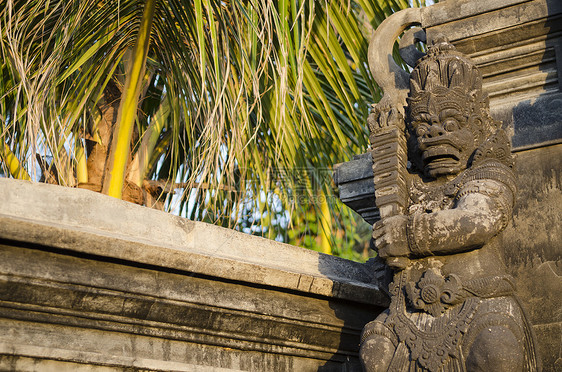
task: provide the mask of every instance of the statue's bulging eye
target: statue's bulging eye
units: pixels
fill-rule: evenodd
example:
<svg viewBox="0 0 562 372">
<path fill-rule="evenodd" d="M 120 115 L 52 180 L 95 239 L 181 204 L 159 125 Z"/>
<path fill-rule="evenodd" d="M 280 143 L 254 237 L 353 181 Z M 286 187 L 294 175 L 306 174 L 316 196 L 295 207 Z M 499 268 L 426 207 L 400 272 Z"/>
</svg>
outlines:
<svg viewBox="0 0 562 372">
<path fill-rule="evenodd" d="M 457 130 L 459 129 L 459 125 L 456 119 L 447 119 L 443 124 L 443 129 L 448 132 L 452 132 Z"/>
<path fill-rule="evenodd" d="M 415 130 L 417 136 L 420 137 L 421 137 L 427 132 L 428 128 L 427 124 L 423 123 L 423 124 L 418 124 Z"/>
</svg>

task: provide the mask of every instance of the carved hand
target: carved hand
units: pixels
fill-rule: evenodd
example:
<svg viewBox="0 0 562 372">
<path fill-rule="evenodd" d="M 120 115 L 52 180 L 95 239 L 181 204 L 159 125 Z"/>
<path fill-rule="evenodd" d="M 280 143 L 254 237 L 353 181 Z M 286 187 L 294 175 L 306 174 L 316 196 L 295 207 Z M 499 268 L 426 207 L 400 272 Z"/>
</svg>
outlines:
<svg viewBox="0 0 562 372">
<path fill-rule="evenodd" d="M 459 193 L 464 194 L 457 203 L 455 208 L 420 214 L 411 227 L 416 247 L 410 247 L 413 256 L 424 256 L 438 254 L 459 252 L 476 249 L 481 247 L 504 228 L 507 218 L 503 215 L 512 216 L 510 208 L 512 197 L 507 197 L 511 192 L 507 187 L 496 181 L 490 180 L 474 180 L 464 185 Z"/>
<path fill-rule="evenodd" d="M 407 229 L 408 217 L 401 215 L 384 218 L 373 225 L 373 236 L 378 253 L 380 257 L 386 260 L 390 258 L 408 256 L 410 252 L 408 245 L 407 234 L 406 227 Z"/>
</svg>

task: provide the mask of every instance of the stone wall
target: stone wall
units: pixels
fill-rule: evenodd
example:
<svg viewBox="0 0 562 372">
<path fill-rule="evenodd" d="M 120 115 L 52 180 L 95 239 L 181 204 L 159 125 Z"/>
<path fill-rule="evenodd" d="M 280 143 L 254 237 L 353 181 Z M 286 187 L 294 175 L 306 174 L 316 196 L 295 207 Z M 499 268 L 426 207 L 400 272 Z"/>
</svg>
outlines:
<svg viewBox="0 0 562 372">
<path fill-rule="evenodd" d="M 506 262 L 509 270 L 516 280 L 519 295 L 534 327 L 545 372 L 562 370 L 562 209 L 562 145 L 555 145 L 517 153 L 517 170 L 519 195 L 514 212 L 514 220 L 502 236 Z"/>
<path fill-rule="evenodd" d="M 425 9 L 423 16 L 423 26 L 426 30 L 429 38 L 438 33 L 446 35 L 458 50 L 471 57 L 482 72 L 484 89 L 489 95 L 492 112 L 496 118 L 513 128 L 513 150 L 518 151 L 562 142 L 562 80 L 559 75 L 562 70 L 562 2 L 557 0 L 448 0 Z"/>
<path fill-rule="evenodd" d="M 36 371 L 53 370 L 93 370 L 97 371 L 133 369 L 176 371 L 350 371 L 359 370 L 357 354 L 360 333 L 365 323 L 373 319 L 389 302 L 371 278 L 368 266 L 202 223 L 190 221 L 84 190 L 5 179 L 0 180 L 0 370 Z"/>
</svg>

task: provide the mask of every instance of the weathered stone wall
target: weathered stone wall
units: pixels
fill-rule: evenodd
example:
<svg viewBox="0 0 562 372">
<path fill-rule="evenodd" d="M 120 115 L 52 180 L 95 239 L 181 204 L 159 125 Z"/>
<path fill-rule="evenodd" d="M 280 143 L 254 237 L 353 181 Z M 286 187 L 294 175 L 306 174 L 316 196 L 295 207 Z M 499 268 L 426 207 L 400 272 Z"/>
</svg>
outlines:
<svg viewBox="0 0 562 372">
<path fill-rule="evenodd" d="M 359 370 L 357 355 L 360 333 L 365 323 L 373 319 L 387 303 L 387 299 L 371 280 L 368 266 L 202 223 L 194 222 L 83 190 L 4 179 L 0 181 L 0 370 L 36 371 L 51 370 L 120 370 L 129 369 L 180 371 L 302 371 Z"/>
<path fill-rule="evenodd" d="M 519 295 L 534 327 L 545 371 L 562 371 L 562 192 L 562 145 L 555 145 L 521 152 L 517 154 L 518 163 L 517 172 L 519 188 L 519 196 L 515 207 L 513 222 L 502 236 L 507 266 L 516 280 Z"/>
<path fill-rule="evenodd" d="M 491 111 L 496 118 L 513 128 L 513 150 L 518 151 L 562 142 L 562 80 L 560 76 L 562 69 L 562 2 L 557 0 L 448 0 L 425 9 L 423 13 L 423 25 L 430 39 L 437 33 L 445 34 L 458 50 L 470 57 L 482 72 L 484 90 L 489 94 Z"/>
</svg>

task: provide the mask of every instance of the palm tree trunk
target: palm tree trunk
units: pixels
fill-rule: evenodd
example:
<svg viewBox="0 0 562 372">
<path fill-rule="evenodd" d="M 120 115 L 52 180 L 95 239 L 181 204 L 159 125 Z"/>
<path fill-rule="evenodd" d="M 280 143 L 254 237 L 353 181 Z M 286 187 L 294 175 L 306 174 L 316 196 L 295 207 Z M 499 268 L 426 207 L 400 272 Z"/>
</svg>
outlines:
<svg viewBox="0 0 562 372">
<path fill-rule="evenodd" d="M 79 183 L 78 187 L 87 189 L 98 192 L 101 192 L 104 179 L 107 160 L 113 133 L 115 128 L 120 100 L 121 92 L 114 83 L 110 81 L 104 91 L 98 107 L 100 114 L 99 120 L 94 124 L 96 137 L 95 140 L 88 140 L 87 153 L 88 151 L 87 164 L 87 169 L 88 179 L 86 183 Z"/>
<path fill-rule="evenodd" d="M 130 150 L 134 124 L 136 118 L 140 91 L 145 70 L 146 60 L 149 48 L 150 35 L 153 17 L 155 12 L 155 4 L 156 0 L 147 0 L 145 6 L 138 35 L 133 53 L 133 62 L 130 70 L 127 74 L 127 78 L 123 95 L 119 108 L 116 127 L 109 157 L 109 163 L 106 169 L 108 176 L 104 178 L 102 192 L 113 197 L 121 199 L 123 194 L 123 190 L 126 167 L 129 161 Z"/>
</svg>

